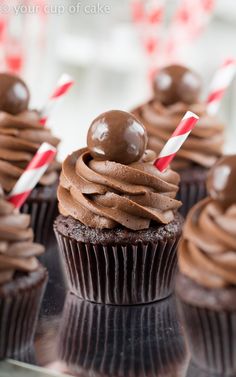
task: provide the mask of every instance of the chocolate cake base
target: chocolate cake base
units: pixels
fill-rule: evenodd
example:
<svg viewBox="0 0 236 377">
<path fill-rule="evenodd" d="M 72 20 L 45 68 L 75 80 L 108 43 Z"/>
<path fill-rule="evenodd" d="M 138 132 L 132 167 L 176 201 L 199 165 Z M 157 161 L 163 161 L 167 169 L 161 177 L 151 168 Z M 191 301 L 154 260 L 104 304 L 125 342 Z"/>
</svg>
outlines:
<svg viewBox="0 0 236 377">
<path fill-rule="evenodd" d="M 72 294 L 68 293 L 64 307 L 59 340 L 59 359 L 69 367 L 70 372 L 76 375 L 111 376 L 171 376 L 170 371 L 176 370 L 185 357 L 185 347 L 184 340 L 180 336 L 181 330 L 176 318 L 176 307 L 173 299 L 168 299 L 154 304 L 133 306 L 115 306 L 96 304 L 82 300 Z"/>
<path fill-rule="evenodd" d="M 32 345 L 36 325 L 41 303 L 47 280 L 47 272 L 41 265 L 37 271 L 27 274 L 17 274 L 11 282 L 4 284 L 0 286 L 0 359 L 12 357 L 19 355 Z"/>
<path fill-rule="evenodd" d="M 87 227 L 71 217 L 65 217 L 61 215 L 56 219 L 54 227 L 62 257 L 65 267 L 69 285 L 69 289 L 79 297 L 93 302 L 120 305 L 130 305 L 147 303 L 162 299 L 172 294 L 177 262 L 177 247 L 181 233 L 183 221 L 181 215 L 177 214 L 174 220 L 169 225 L 153 225 L 148 230 L 132 231 L 125 228 L 105 229 L 94 229 Z"/>
<path fill-rule="evenodd" d="M 177 195 L 177 199 L 183 203 L 183 204 L 179 211 L 185 217 L 186 217 L 190 209 L 198 202 L 203 199 L 207 196 L 206 181 L 207 175 L 209 170 L 205 168 L 198 166 L 192 166 L 194 167 L 184 169 L 177 172 L 180 174 L 181 181 L 180 182 L 180 187 Z"/>
<path fill-rule="evenodd" d="M 212 373 L 216 373 L 220 375 L 225 375 L 236 376 L 236 345 L 235 341 L 236 327 L 236 288 L 210 290 L 202 287 L 178 272 L 176 284 L 176 290 L 180 315 L 184 326 L 186 337 L 192 357 L 193 362 L 201 368 Z"/>
</svg>

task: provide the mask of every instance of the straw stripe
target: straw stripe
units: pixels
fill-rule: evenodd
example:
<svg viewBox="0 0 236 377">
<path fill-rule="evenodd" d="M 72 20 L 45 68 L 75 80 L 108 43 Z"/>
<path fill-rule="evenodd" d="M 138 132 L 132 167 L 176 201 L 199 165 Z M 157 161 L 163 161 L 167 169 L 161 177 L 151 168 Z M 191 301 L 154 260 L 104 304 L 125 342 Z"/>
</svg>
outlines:
<svg viewBox="0 0 236 377">
<path fill-rule="evenodd" d="M 8 197 L 8 201 L 12 203 L 16 208 L 20 208 L 24 203 L 25 201 L 39 181 L 47 169 L 49 165 L 53 160 L 56 154 L 56 148 L 47 143 L 43 143 L 19 179 L 16 184 L 12 191 Z"/>
<path fill-rule="evenodd" d="M 161 172 L 165 170 L 169 165 L 191 132 L 193 128 L 194 128 L 199 117 L 195 114 L 189 111 L 184 115 L 184 116 L 174 132 L 163 148 L 154 164 Z"/>
<path fill-rule="evenodd" d="M 45 106 L 41 111 L 40 123 L 43 125 L 47 124 L 48 119 L 57 103 L 65 96 L 71 87 L 74 83 L 73 79 L 67 74 L 63 74 L 59 80 L 57 84 L 55 89 L 50 97 L 48 102 Z"/>
<path fill-rule="evenodd" d="M 220 105 L 222 99 L 234 76 L 236 71 L 236 60 L 234 59 L 227 59 L 219 69 L 213 78 L 210 88 L 210 92 L 207 99 L 207 110 L 208 114 L 212 115 L 216 114 Z"/>
</svg>

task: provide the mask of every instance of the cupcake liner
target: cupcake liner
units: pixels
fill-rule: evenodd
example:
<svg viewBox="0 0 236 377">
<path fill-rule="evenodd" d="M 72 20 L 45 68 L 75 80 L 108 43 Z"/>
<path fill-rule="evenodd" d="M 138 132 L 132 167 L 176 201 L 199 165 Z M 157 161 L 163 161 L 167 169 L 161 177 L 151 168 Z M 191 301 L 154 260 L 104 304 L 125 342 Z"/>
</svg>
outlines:
<svg viewBox="0 0 236 377">
<path fill-rule="evenodd" d="M 37 320 L 43 295 L 45 289 L 47 278 L 46 270 L 42 268 L 35 273 L 31 273 L 28 278 L 23 277 L 24 281 L 22 286 L 22 278 L 18 278 L 13 281 L 9 291 L 7 286 L 0 296 L 0 359 L 11 357 L 15 357 L 18 353 L 19 355 L 32 345 Z"/>
<path fill-rule="evenodd" d="M 57 199 L 56 194 L 57 183 L 52 186 L 48 187 L 36 187 L 22 207 L 21 212 L 26 213 L 31 215 L 31 225 L 34 231 L 35 241 L 44 245 L 47 250 L 53 247 L 55 247 L 56 243 L 55 236 L 53 230 L 53 223 L 55 219 L 58 214 Z"/>
<path fill-rule="evenodd" d="M 156 242 L 129 244 L 109 244 L 105 245 L 80 242 L 59 233 L 55 227 L 56 234 L 68 279 L 69 289 L 79 297 L 93 302 L 120 305 L 130 305 L 142 303 L 147 303 L 162 299 L 168 296 L 172 293 L 177 263 L 177 248 L 179 237 L 174 237 Z"/>
<path fill-rule="evenodd" d="M 187 372 L 186 377 L 226 377 L 226 375 L 222 374 L 210 373 L 209 371 L 205 371 L 200 368 L 197 366 L 192 362 L 190 362 Z"/>
<path fill-rule="evenodd" d="M 198 168 L 194 169 L 187 169 L 179 172 L 181 179 L 179 190 L 177 194 L 177 198 L 176 199 L 182 202 L 182 206 L 179 211 L 182 215 L 182 216 L 186 217 L 189 211 L 194 205 L 207 196 L 206 182 L 207 172 L 206 168 Z"/>
<path fill-rule="evenodd" d="M 41 263 L 46 266 L 49 272 L 50 279 L 56 282 L 64 281 L 64 275 L 58 250 L 58 246 L 53 228 L 54 219 L 58 216 L 58 205 L 56 193 L 58 183 L 56 183 L 49 187 L 36 187 L 22 207 L 21 212 L 30 214 L 31 218 L 31 226 L 34 232 L 34 241 L 43 244 L 45 247 L 45 253 L 38 258 Z"/>
<path fill-rule="evenodd" d="M 235 341 L 236 331 L 236 313 L 232 311 L 221 311 L 193 306 L 180 300 L 178 304 L 183 322 L 188 343 L 191 353 L 193 362 L 204 370 L 222 375 L 236 375 L 236 345 Z"/>
<path fill-rule="evenodd" d="M 182 363 L 185 358 L 185 348 L 183 339 L 180 335 L 180 328 L 176 318 L 175 304 L 172 298 L 154 304 L 137 306 L 113 306 L 90 303 L 82 300 L 72 294 L 68 294 L 64 307 L 59 340 L 59 357 L 67 366 L 70 372 L 80 375 L 84 375 L 129 376 L 165 376 L 169 369 L 176 370 L 176 365 Z"/>
</svg>

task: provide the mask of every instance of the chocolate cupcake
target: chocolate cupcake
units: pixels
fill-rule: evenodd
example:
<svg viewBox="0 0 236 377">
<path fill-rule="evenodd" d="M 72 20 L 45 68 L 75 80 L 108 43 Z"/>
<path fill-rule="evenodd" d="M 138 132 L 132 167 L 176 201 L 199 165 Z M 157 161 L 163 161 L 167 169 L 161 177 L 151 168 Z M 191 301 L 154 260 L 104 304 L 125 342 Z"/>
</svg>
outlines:
<svg viewBox="0 0 236 377">
<path fill-rule="evenodd" d="M 187 218 L 179 251 L 179 273 L 177 277 L 176 291 L 179 299 L 179 306 L 193 362 L 202 368 L 221 375 L 236 375 L 236 244 L 236 193 L 235 189 L 236 181 L 236 155 L 222 158 L 210 172 L 207 182 L 210 196 L 199 203 L 192 209 Z"/>
<path fill-rule="evenodd" d="M 173 376 L 177 369 L 185 362 L 186 356 L 185 344 L 181 332 L 180 326 L 176 318 L 176 308 L 173 298 L 168 299 L 147 305 L 127 306 L 120 306 L 96 304 L 81 300 L 73 294 L 68 293 L 63 312 L 59 337 L 59 360 L 66 364 L 68 372 L 74 375 L 113 376 L 135 377 L 142 376 Z"/>
<path fill-rule="evenodd" d="M 159 154 L 163 146 L 169 139 L 187 110 L 192 111 L 198 115 L 200 119 L 197 125 L 191 133 L 187 140 L 177 154 L 172 164 L 172 168 L 178 172 L 181 178 L 180 187 L 177 197 L 183 204 L 180 211 L 185 217 L 190 208 L 201 199 L 205 198 L 207 194 L 206 187 L 206 179 L 208 171 L 222 155 L 222 149 L 224 141 L 224 126 L 218 118 L 207 114 L 206 105 L 199 100 L 201 88 L 201 83 L 199 78 L 195 73 L 184 67 L 175 65 L 162 69 L 157 75 L 153 83 L 154 94 L 151 100 L 135 109 L 133 113 L 146 127 L 149 139 L 148 142 L 148 147 Z"/>
<path fill-rule="evenodd" d="M 28 106 L 29 102 L 29 91 L 25 84 L 20 78 L 7 74 L 0 74 L 0 182 L 6 194 L 10 192 L 41 144 L 46 141 L 55 147 L 59 145 L 59 139 L 53 136 L 47 127 L 43 127 L 40 123 L 40 116 L 38 112 L 29 110 Z M 21 212 L 31 214 L 31 224 L 33 228 L 35 236 L 35 241 L 42 243 L 48 249 L 55 244 L 55 239 L 53 231 L 53 222 L 58 213 L 56 193 L 60 166 L 56 159 L 50 166 L 23 206 Z"/>
<path fill-rule="evenodd" d="M 79 150 L 67 157 L 63 164 L 58 193 L 60 215 L 55 222 L 55 230 L 68 278 L 70 290 L 80 297 L 95 302 L 118 305 L 147 303 L 167 297 L 172 292 L 176 266 L 176 249 L 182 229 L 182 217 L 176 212 L 181 203 L 175 199 L 178 189 L 179 175 L 170 169 L 161 174 L 153 165 L 154 154 L 150 151 L 145 152 L 147 139 L 144 127 L 131 114 L 121 111 L 110 111 L 99 116 L 92 124 L 88 133 L 88 149 Z"/>
<path fill-rule="evenodd" d="M 0 193 L 0 359 L 22 354 L 32 343 L 42 297 L 45 287 L 47 279 L 47 272 L 39 263 L 36 257 L 42 254 L 44 250 L 43 246 L 33 243 L 33 230 L 29 227 L 30 221 L 30 217 L 24 214 L 20 214 L 11 204 L 4 200 L 2 190 Z"/>
</svg>

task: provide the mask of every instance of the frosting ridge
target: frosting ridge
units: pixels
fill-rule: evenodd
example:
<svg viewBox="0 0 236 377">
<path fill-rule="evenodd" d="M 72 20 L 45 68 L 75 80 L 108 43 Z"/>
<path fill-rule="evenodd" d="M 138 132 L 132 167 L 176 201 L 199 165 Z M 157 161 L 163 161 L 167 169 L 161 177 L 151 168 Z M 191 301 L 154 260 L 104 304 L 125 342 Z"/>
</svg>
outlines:
<svg viewBox="0 0 236 377">
<path fill-rule="evenodd" d="M 178 190 L 179 176 L 178 174 L 169 169 L 162 173 L 157 170 L 153 165 L 153 152 L 147 152 L 142 160 L 126 165 L 111 161 L 101 161 L 93 159 L 87 149 L 82 149 L 67 157 L 62 166 L 62 171 L 58 191 L 59 209 L 61 214 L 65 216 L 71 216 L 89 227 L 100 228 L 114 228 L 118 226 L 122 226 L 134 230 L 147 229 L 152 221 L 163 224 L 167 224 L 174 219 L 175 213 L 181 204 L 175 197 Z"/>
<path fill-rule="evenodd" d="M 208 198 L 197 204 L 191 211 L 184 226 L 182 239 L 179 250 L 179 267 L 181 272 L 199 284 L 208 288 L 221 288 L 236 285 L 236 240 L 235 236 L 236 222 L 236 204 L 234 203 L 226 207 L 214 200 Z"/>
<path fill-rule="evenodd" d="M 58 146 L 60 140 L 52 135 L 50 130 L 39 123 L 39 114 L 35 111 L 27 110 L 16 115 L 12 115 L 2 111 L 0 111 L 0 180 L 4 190 L 10 192 L 32 158 L 41 144 L 46 141 L 56 147 Z M 54 183 L 58 176 L 58 172 L 60 165 L 55 159 L 39 182 L 43 185 L 50 185 Z"/>
<path fill-rule="evenodd" d="M 16 210 L 14 209 L 13 205 L 4 199 L 2 190 L 0 190 L 0 285 L 9 281 L 14 277 L 15 272 L 21 271 L 26 273 L 38 269 L 39 263 L 36 257 L 44 252 L 43 246 L 35 243 L 33 243 L 33 232 L 30 226 L 30 215 L 21 214 Z"/>
<path fill-rule="evenodd" d="M 149 138 L 147 147 L 159 154 L 163 146 L 169 139 L 187 110 L 194 112 L 200 117 L 198 124 L 191 133 L 187 140 L 178 152 L 172 164 L 173 169 L 180 170 L 195 164 L 208 168 L 212 166 L 222 154 L 222 150 L 224 142 L 224 126 L 216 117 L 210 116 L 206 113 L 206 106 L 202 103 L 197 103 L 189 105 L 182 102 L 177 102 L 169 106 L 165 106 L 155 99 L 151 100 L 135 109 L 132 113 L 145 125 Z"/>
</svg>

